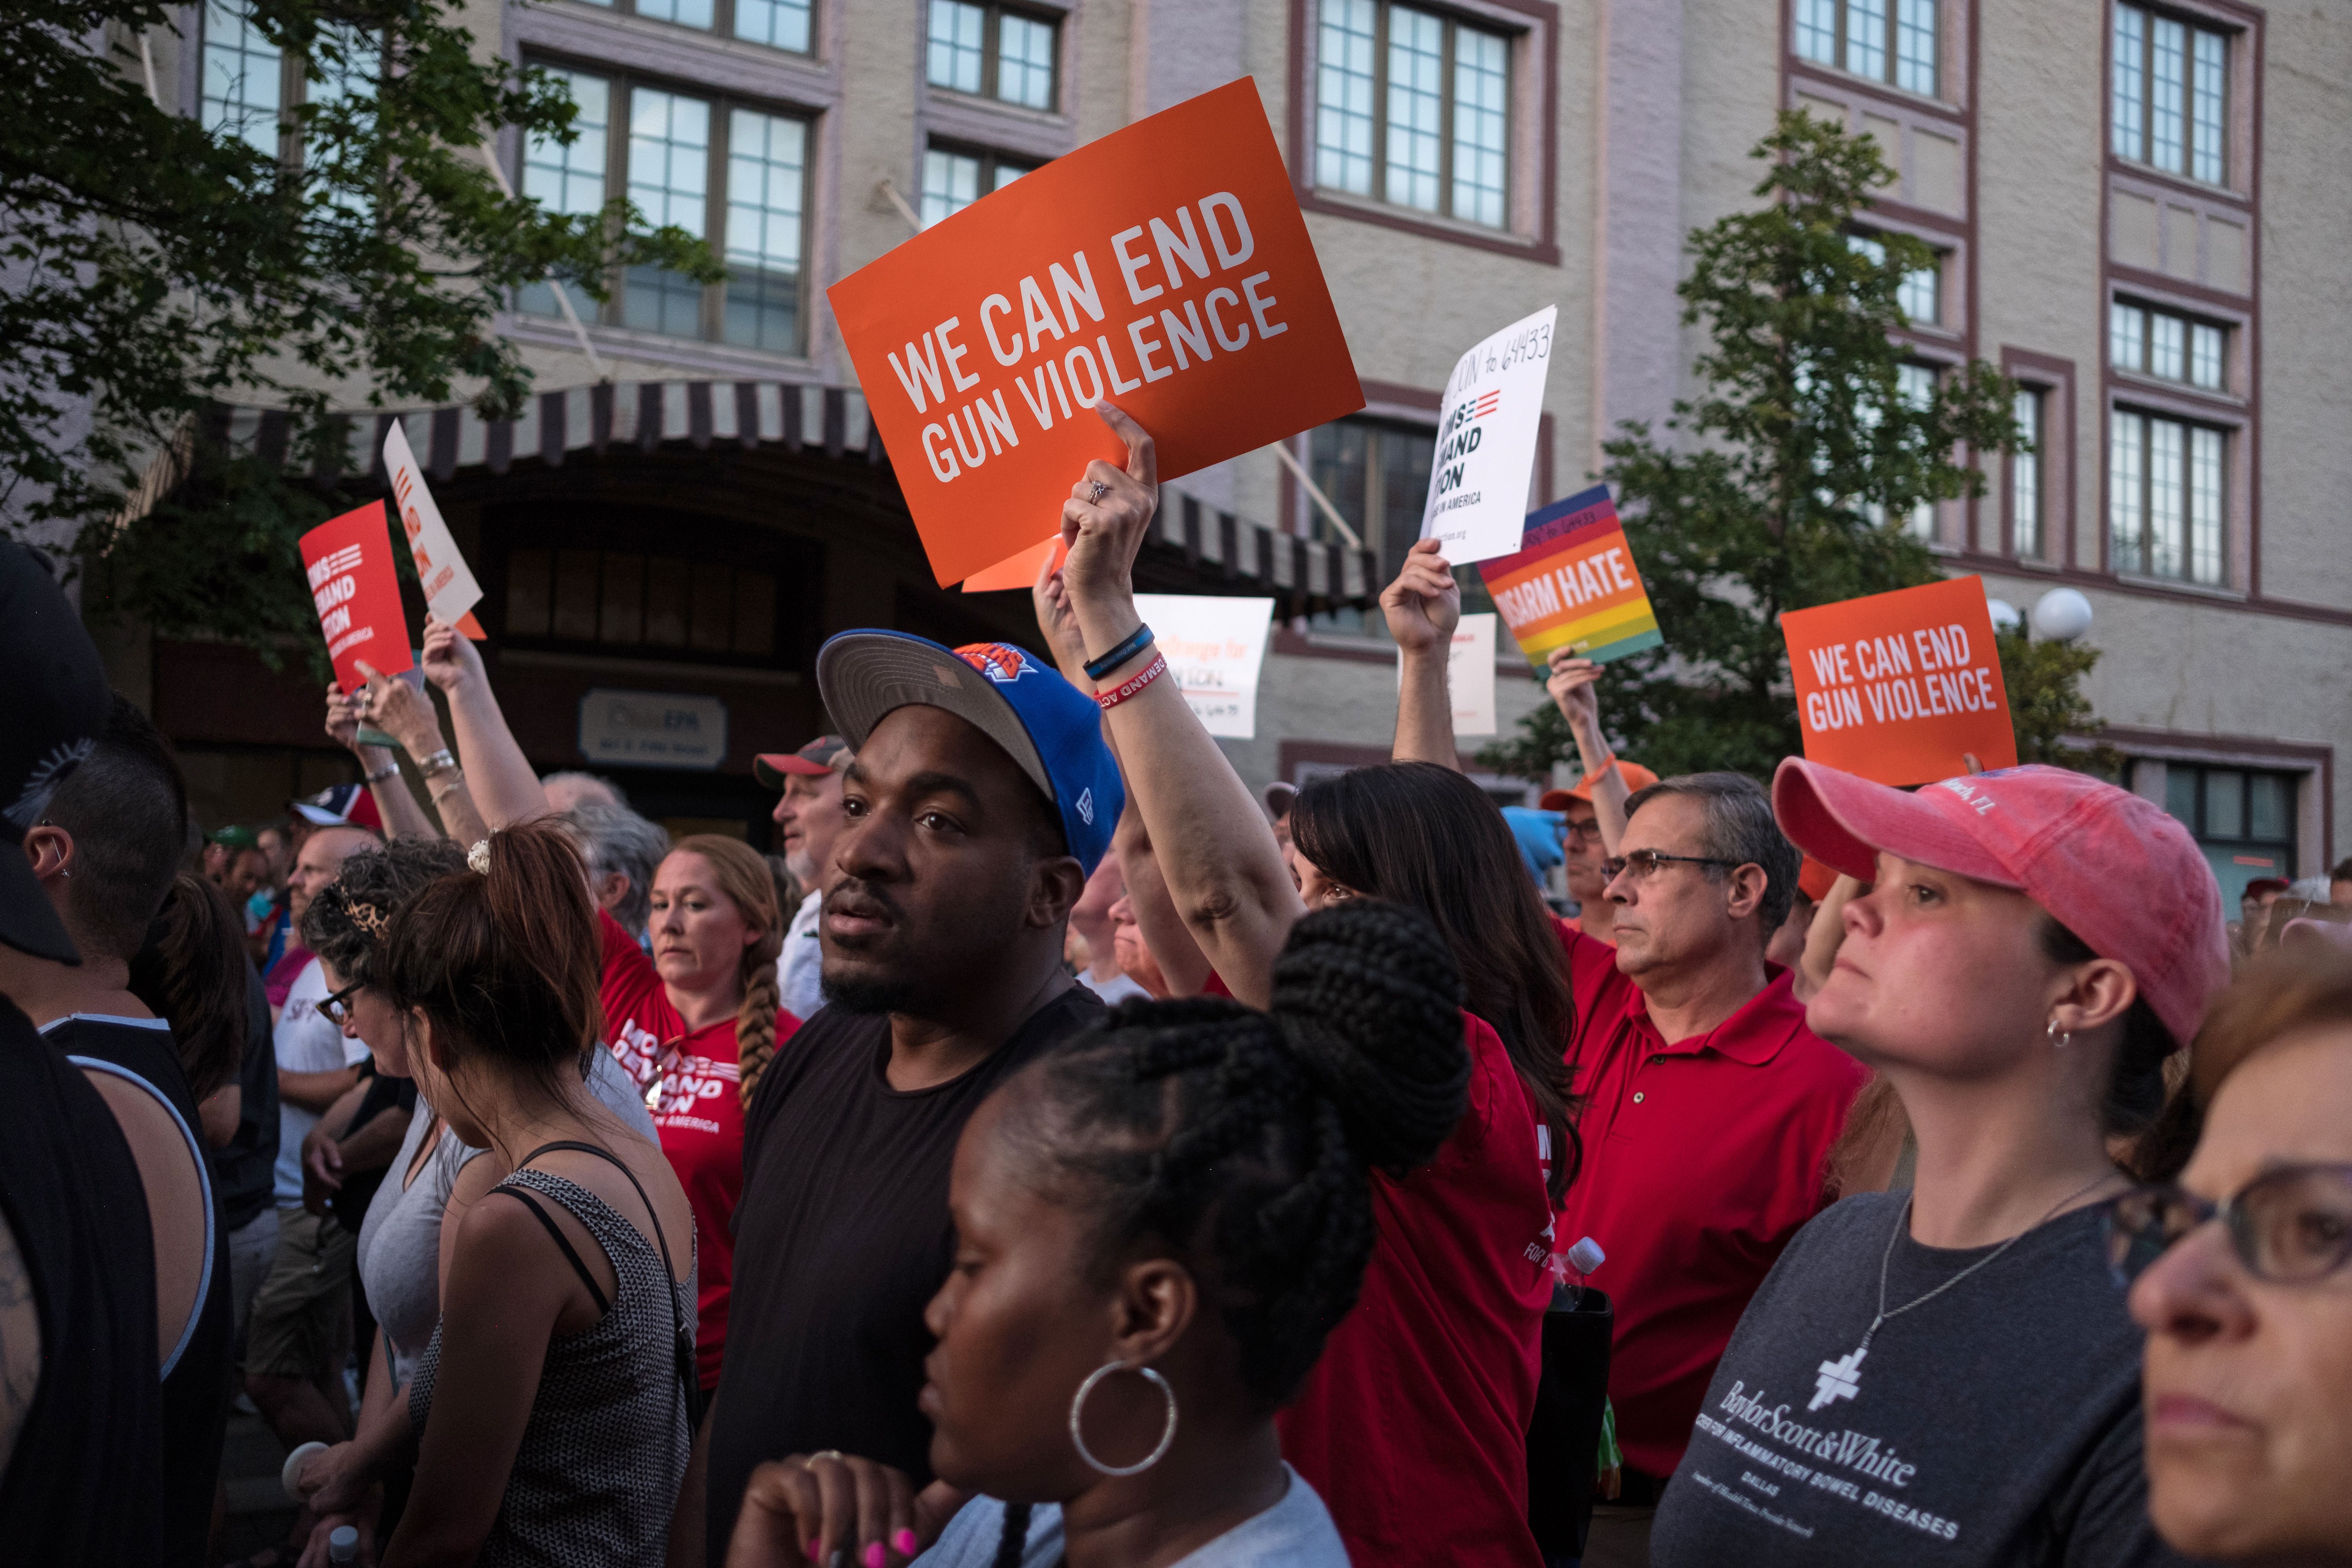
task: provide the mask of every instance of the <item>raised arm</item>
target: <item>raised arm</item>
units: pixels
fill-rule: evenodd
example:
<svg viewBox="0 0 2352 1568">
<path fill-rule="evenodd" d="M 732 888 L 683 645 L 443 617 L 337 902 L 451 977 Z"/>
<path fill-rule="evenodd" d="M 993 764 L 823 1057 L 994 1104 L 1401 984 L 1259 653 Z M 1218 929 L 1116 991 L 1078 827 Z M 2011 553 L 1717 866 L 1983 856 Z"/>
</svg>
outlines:
<svg viewBox="0 0 2352 1568">
<path fill-rule="evenodd" d="M 327 687 L 327 731 L 331 738 L 352 751 L 361 766 L 388 837 L 433 838 L 439 836 L 400 775 L 396 751 L 384 746 L 361 743 L 356 735 L 362 719 L 373 721 L 367 690 L 346 694 L 338 682 Z M 359 668 L 372 676 L 370 687 L 394 686 L 415 697 L 408 688 L 374 674 L 362 660 Z"/>
<path fill-rule="evenodd" d="M 1613 752 L 1600 730 L 1597 692 L 1602 668 L 1588 659 L 1574 658 L 1566 648 L 1556 648 L 1547 657 L 1550 670 L 1546 688 L 1569 725 L 1578 748 L 1583 773 L 1587 777 L 1605 768 L 1594 784 L 1592 798 L 1605 855 L 1615 857 L 1626 826 L 1625 805 L 1630 795 Z"/>
<path fill-rule="evenodd" d="M 1255 799 L 1190 710 L 1173 681 L 1162 677 L 1107 710 L 1129 790 L 1175 908 L 1207 959 L 1239 1000 L 1263 1007 L 1270 998 L 1272 963 L 1304 909 L 1271 830 Z M 1097 410 L 1129 446 L 1125 469 L 1098 459 L 1090 463 L 1063 510 L 1063 538 L 1071 545 L 1063 582 L 1086 651 L 1097 658 L 1129 637 L 1139 625 L 1130 572 L 1157 505 L 1156 454 L 1149 434 L 1107 401 Z M 1094 683 L 1112 692 L 1147 669 L 1160 655 L 1149 646 Z"/>
<path fill-rule="evenodd" d="M 427 679 L 446 694 L 457 741 L 457 752 L 467 772 L 467 805 L 478 808 L 485 831 L 507 826 L 549 814 L 550 807 L 537 776 L 513 736 L 488 679 L 478 651 L 456 627 L 428 616 L 425 626 L 422 664 Z"/>
<path fill-rule="evenodd" d="M 1461 765 L 1453 729 L 1449 671 L 1453 637 L 1461 616 L 1461 590 L 1435 540 L 1422 540 L 1412 546 L 1397 578 L 1381 595 L 1381 605 L 1389 628 L 1400 649 L 1401 679 L 1397 723 L 1392 748 L 1392 760 L 1431 762 L 1458 772 Z"/>
</svg>

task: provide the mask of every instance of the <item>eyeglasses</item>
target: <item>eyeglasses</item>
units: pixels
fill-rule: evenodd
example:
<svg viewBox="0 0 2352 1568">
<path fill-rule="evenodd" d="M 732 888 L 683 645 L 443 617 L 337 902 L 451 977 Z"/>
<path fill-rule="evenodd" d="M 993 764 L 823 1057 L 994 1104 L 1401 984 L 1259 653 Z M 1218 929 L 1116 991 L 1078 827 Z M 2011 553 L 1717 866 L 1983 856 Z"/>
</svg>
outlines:
<svg viewBox="0 0 2352 1568">
<path fill-rule="evenodd" d="M 1598 841 L 1601 837 L 1598 821 L 1579 822 L 1572 820 L 1565 820 L 1562 828 L 1563 840 L 1569 842 L 1582 838 Z"/>
<path fill-rule="evenodd" d="M 352 1011 L 350 999 L 363 987 L 363 983 L 353 983 L 324 998 L 319 1005 L 319 1011 L 339 1026 L 346 1021 Z"/>
<path fill-rule="evenodd" d="M 1724 858 L 1667 854 L 1647 849 L 1637 849 L 1625 856 L 1603 859 L 1601 869 L 1606 879 L 1612 881 L 1628 873 L 1636 883 L 1648 881 L 1664 864 L 1688 864 L 1712 866 L 1728 868 L 1746 863 Z"/>
<path fill-rule="evenodd" d="M 2315 1163 L 2281 1166 L 2254 1179 L 2219 1205 L 2172 1185 L 2146 1187 L 2125 1194 L 2105 1205 L 2108 1262 L 2119 1283 L 2127 1283 L 2191 1232 L 2216 1219 L 2223 1225 L 2237 1258 L 2255 1278 L 2276 1283 L 2308 1283 L 2327 1276 L 2352 1259 L 2352 1164 Z"/>
</svg>

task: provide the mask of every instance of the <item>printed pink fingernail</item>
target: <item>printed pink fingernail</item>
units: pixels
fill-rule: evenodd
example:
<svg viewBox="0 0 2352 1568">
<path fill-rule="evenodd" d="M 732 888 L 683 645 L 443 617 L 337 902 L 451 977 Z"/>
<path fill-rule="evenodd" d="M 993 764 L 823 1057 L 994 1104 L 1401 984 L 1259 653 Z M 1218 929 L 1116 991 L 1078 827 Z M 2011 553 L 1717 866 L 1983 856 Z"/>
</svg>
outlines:
<svg viewBox="0 0 2352 1568">
<path fill-rule="evenodd" d="M 892 1539 L 892 1546 L 901 1556 L 911 1559 L 919 1554 L 919 1543 L 915 1532 L 910 1529 L 900 1529 Z"/>
<path fill-rule="evenodd" d="M 806 1549 L 806 1554 L 813 1563 L 821 1559 L 824 1550 L 821 1537 L 811 1539 Z"/>
<path fill-rule="evenodd" d="M 863 1553 L 861 1560 L 865 1568 L 885 1568 L 886 1557 L 885 1547 L 880 1541 L 868 1543 Z"/>
</svg>

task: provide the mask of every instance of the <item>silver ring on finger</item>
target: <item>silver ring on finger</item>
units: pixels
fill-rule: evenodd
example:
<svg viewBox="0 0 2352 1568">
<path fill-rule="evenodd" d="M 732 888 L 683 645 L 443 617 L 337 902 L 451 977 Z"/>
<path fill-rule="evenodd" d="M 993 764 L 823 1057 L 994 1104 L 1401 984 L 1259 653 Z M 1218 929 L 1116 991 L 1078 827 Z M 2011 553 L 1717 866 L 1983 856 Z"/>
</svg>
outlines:
<svg viewBox="0 0 2352 1568">
<path fill-rule="evenodd" d="M 1099 504 L 1110 488 L 1100 481 L 1093 481 L 1090 494 L 1088 500 L 1090 504 Z"/>
<path fill-rule="evenodd" d="M 839 1449 L 824 1449 L 807 1456 L 803 1461 L 804 1468 L 812 1468 L 816 1460 L 827 1460 L 841 1461 L 846 1457 Z"/>
</svg>

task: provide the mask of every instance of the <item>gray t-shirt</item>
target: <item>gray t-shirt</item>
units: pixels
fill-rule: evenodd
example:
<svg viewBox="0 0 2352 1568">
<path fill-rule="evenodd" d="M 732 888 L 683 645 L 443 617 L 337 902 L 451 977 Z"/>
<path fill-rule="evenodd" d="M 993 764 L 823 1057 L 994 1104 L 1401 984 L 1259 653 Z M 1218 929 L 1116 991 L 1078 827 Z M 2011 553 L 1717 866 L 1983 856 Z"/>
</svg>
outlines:
<svg viewBox="0 0 2352 1568">
<path fill-rule="evenodd" d="M 435 1115 L 420 1100 L 400 1151 L 372 1199 L 355 1247 L 357 1267 L 389 1357 L 388 1367 L 395 1388 L 406 1384 L 438 1321 L 438 1248 L 447 1204 L 461 1168 L 485 1151 L 466 1146 L 452 1130 L 442 1128 L 436 1146 L 411 1183 L 406 1176 Z M 588 1054 L 590 1091 L 636 1134 L 659 1146 L 650 1116 L 631 1080 L 609 1051 L 600 1047 Z"/>
<path fill-rule="evenodd" d="M 1318 1493 L 1287 1465 L 1288 1489 L 1280 1502 L 1180 1559 L 1171 1568 L 1349 1568 L 1345 1548 Z M 982 1496 L 961 1509 L 930 1549 L 915 1559 L 909 1568 L 989 1568 L 995 1561 L 1003 1526 L 1004 1504 Z M 1034 1508 L 1019 1568 L 1050 1568 L 1063 1560 L 1064 1537 L 1059 1506 L 1046 1502 Z"/>
<path fill-rule="evenodd" d="M 1850 1360 L 1878 1309 L 1880 1266 L 1909 1194 L 1863 1194 L 1838 1203 L 1800 1229 L 1749 1303 L 1718 1365 L 1683 1459 L 1659 1504 L 1651 1542 L 1653 1568 L 1904 1563 L 1942 1568 L 2000 1564 L 2113 1568 L 2185 1563 L 2156 1536 L 2147 1514 L 2139 1387 L 2141 1340 L 2104 1258 L 2097 1207 L 2069 1213 L 2028 1233 L 2007 1254 L 1947 1292 L 1883 1324 L 1860 1363 Z M 1887 1263 L 1885 1301 L 1891 1310 L 1933 1290 L 1993 1249 L 1931 1250 L 1903 1235 Z"/>
</svg>

